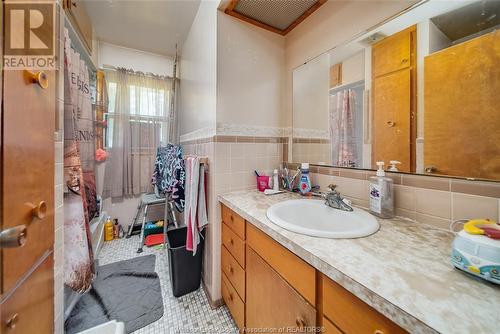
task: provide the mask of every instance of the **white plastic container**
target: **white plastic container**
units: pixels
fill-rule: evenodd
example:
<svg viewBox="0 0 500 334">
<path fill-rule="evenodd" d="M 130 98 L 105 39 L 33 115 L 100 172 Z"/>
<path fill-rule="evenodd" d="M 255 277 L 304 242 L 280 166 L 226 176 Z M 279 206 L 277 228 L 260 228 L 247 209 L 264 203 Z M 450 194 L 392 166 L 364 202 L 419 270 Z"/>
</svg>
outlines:
<svg viewBox="0 0 500 334">
<path fill-rule="evenodd" d="M 393 180 L 385 176 L 384 165 L 384 161 L 380 161 L 376 162 L 378 169 L 376 173 L 376 176 L 370 177 L 369 191 L 370 205 L 370 213 L 382 218 L 394 218 L 394 201 Z"/>
<path fill-rule="evenodd" d="M 273 190 L 275 191 L 279 191 L 279 185 L 278 170 L 276 169 L 274 169 L 273 174 Z"/>
</svg>

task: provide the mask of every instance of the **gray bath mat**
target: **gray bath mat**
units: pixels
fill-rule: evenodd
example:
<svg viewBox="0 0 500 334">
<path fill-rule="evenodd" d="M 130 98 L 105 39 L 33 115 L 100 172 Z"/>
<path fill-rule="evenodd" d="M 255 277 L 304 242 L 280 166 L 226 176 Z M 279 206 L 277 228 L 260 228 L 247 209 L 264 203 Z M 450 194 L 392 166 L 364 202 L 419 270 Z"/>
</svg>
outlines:
<svg viewBox="0 0 500 334">
<path fill-rule="evenodd" d="M 80 299 L 65 324 L 66 333 L 71 334 L 84 330 L 114 319 L 125 323 L 125 332 L 130 333 L 159 319 L 163 316 L 163 303 L 159 278 L 155 270 L 155 254 L 141 257 L 100 266 L 98 270 L 98 274 L 91 290 Z"/>
</svg>

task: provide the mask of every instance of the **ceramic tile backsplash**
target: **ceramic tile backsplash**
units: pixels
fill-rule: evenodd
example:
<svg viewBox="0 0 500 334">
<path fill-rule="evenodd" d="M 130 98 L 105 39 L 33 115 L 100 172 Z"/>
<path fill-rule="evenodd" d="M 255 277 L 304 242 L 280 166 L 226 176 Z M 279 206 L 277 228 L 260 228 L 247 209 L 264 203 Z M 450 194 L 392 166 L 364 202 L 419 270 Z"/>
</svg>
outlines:
<svg viewBox="0 0 500 334">
<path fill-rule="evenodd" d="M 494 182 L 473 181 L 438 177 L 388 173 L 395 181 L 394 189 L 395 193 L 395 209 L 396 215 L 436 226 L 442 228 L 448 229 L 451 221 L 459 219 L 488 218 L 498 221 L 500 217 L 500 183 Z M 322 190 L 326 190 L 329 184 L 336 184 L 340 193 L 357 205 L 368 207 L 369 203 L 368 192 L 368 178 L 373 175 L 373 171 L 349 170 L 330 167 L 311 166 L 311 177 L 314 185 L 319 185 Z M 296 168 L 297 164 L 289 164 L 290 169 Z"/>
</svg>

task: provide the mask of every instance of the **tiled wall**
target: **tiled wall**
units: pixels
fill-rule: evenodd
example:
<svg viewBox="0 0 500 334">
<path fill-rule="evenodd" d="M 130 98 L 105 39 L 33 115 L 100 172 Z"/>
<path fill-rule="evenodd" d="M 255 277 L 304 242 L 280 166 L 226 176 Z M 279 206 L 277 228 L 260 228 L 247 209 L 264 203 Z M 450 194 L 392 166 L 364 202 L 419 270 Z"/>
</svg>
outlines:
<svg viewBox="0 0 500 334">
<path fill-rule="evenodd" d="M 331 161 L 331 145 L 329 140 L 319 139 L 294 138 L 292 148 L 292 154 L 294 161 L 304 161 L 319 162 L 323 162 L 327 163 Z"/>
<path fill-rule="evenodd" d="M 200 156 L 207 156 L 209 160 L 208 185 L 208 209 L 209 227 L 205 247 L 203 280 L 212 303 L 216 306 L 221 300 L 220 284 L 221 280 L 220 263 L 221 228 L 220 205 L 216 197 L 224 192 L 256 188 L 256 180 L 254 170 L 270 176 L 274 168 L 278 168 L 283 158 L 282 150 L 284 146 L 282 138 L 266 137 L 213 136 L 208 138 L 181 143 L 184 148 L 185 154 L 194 154 Z"/>
<path fill-rule="evenodd" d="M 500 183 L 492 182 L 472 181 L 460 179 L 392 173 L 386 174 L 393 178 L 395 186 L 395 206 L 397 215 L 442 228 L 448 229 L 450 222 L 459 219 L 482 218 L 489 218 L 498 221 L 500 214 Z M 312 184 L 319 185 L 324 191 L 330 183 L 336 184 L 340 193 L 351 200 L 356 204 L 367 208 L 369 203 L 368 191 L 369 177 L 375 175 L 373 171 L 352 170 L 329 167 L 318 167 L 312 166 L 311 171 Z M 289 164 L 294 168 L 297 164 Z"/>
</svg>

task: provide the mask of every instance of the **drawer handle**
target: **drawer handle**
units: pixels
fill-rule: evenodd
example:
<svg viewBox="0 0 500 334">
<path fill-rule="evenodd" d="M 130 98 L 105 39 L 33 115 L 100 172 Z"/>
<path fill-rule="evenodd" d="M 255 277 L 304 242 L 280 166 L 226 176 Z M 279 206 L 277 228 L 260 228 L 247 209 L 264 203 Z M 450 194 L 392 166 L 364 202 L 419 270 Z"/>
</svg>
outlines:
<svg viewBox="0 0 500 334">
<path fill-rule="evenodd" d="M 234 218 L 231 214 L 230 219 L 231 220 L 229 221 L 234 222 Z"/>
<path fill-rule="evenodd" d="M 229 269 L 230 274 L 233 274 L 234 272 L 234 270 L 232 266 L 230 266 Z"/>
<path fill-rule="evenodd" d="M 230 242 L 230 244 L 234 246 L 234 241 L 231 237 Z"/>
<path fill-rule="evenodd" d="M 381 330 L 378 330 L 378 329 L 374 331 L 374 334 L 383 334 L 385 333 Z"/>
<path fill-rule="evenodd" d="M 301 317 L 297 317 L 296 320 L 296 324 L 298 328 L 302 328 L 301 329 L 306 327 L 307 325 L 307 324 L 303 318 Z"/>
<path fill-rule="evenodd" d="M 407 63 L 408 62 L 408 58 L 403 58 L 401 61 L 401 63 Z"/>
<path fill-rule="evenodd" d="M 11 318 L 7 320 L 6 325 L 7 328 L 11 330 L 15 329 L 17 324 L 19 320 L 19 316 L 18 313 L 15 313 Z"/>
<path fill-rule="evenodd" d="M 233 299 L 233 295 L 231 292 L 229 295 L 229 299 L 232 303 Z"/>
</svg>

